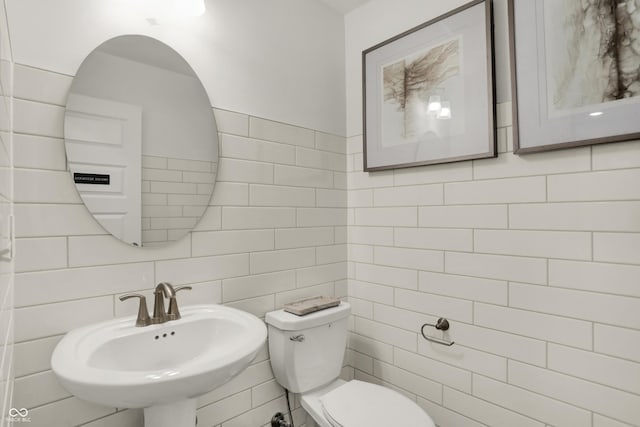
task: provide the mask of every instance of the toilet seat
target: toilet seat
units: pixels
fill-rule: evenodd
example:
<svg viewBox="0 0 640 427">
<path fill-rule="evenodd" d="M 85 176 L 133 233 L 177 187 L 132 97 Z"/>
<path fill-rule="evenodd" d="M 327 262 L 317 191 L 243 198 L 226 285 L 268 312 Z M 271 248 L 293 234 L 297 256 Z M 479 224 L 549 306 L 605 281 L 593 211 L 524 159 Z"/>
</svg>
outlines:
<svg viewBox="0 0 640 427">
<path fill-rule="evenodd" d="M 435 425 L 431 419 L 417 404 L 401 394 L 385 387 L 357 380 L 353 380 L 345 383 L 321 396 L 319 400 L 325 417 L 333 427 L 386 427 L 391 426 L 414 427 L 434 427 Z"/>
</svg>

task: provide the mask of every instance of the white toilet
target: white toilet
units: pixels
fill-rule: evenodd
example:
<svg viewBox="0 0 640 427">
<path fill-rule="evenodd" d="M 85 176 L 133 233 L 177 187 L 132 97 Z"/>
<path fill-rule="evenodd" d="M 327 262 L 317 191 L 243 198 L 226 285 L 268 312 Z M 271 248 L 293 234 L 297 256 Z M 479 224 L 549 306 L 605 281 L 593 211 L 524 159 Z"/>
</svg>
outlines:
<svg viewBox="0 0 640 427">
<path fill-rule="evenodd" d="M 341 371 L 347 337 L 347 322 L 351 306 L 343 301 L 339 306 L 323 310 L 303 316 L 299 316 L 280 310 L 267 313 L 265 320 L 268 325 L 268 335 L 271 363 L 277 381 L 291 392 L 300 393 L 302 406 L 313 418 L 320 427 L 388 427 L 392 426 L 413 427 L 436 427 L 430 417 L 414 402 L 400 393 L 382 386 L 356 380 L 346 382 L 338 378 Z"/>
</svg>

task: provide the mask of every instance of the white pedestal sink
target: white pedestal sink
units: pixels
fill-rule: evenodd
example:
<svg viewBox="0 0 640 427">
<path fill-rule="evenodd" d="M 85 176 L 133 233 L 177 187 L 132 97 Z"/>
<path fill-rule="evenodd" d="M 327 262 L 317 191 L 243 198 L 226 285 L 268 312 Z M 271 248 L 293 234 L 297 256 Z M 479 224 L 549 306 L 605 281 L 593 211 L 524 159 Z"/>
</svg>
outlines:
<svg viewBox="0 0 640 427">
<path fill-rule="evenodd" d="M 249 313 L 220 305 L 197 305 L 182 308 L 182 319 L 144 327 L 135 327 L 135 317 L 120 318 L 79 328 L 68 333 L 57 346 L 52 356 L 51 366 L 63 387 L 79 398 L 107 406 L 122 408 L 144 408 L 145 427 L 193 427 L 195 423 L 196 400 L 198 396 L 214 389 L 228 381 L 248 366 L 266 340 L 267 330 L 263 322 Z"/>
</svg>

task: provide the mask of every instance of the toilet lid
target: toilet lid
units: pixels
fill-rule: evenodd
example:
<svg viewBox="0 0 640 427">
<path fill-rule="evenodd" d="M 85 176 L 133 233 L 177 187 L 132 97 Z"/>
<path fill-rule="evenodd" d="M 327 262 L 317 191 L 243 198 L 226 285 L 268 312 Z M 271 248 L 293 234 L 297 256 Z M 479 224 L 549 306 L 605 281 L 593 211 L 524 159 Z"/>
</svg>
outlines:
<svg viewBox="0 0 640 427">
<path fill-rule="evenodd" d="M 433 427 L 434 423 L 428 415 L 414 402 L 399 393 L 385 387 L 356 380 L 352 380 L 322 396 L 320 400 L 324 414 L 331 424 L 337 427 L 356 427 L 360 426 L 375 427 L 401 426 L 406 427 Z"/>
</svg>

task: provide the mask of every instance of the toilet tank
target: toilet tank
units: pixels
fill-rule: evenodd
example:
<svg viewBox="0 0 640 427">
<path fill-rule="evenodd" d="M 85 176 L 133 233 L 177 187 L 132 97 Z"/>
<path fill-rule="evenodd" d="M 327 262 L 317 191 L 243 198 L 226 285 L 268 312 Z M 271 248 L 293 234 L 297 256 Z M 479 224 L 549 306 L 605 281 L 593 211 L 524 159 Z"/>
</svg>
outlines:
<svg viewBox="0 0 640 427">
<path fill-rule="evenodd" d="M 327 384 L 339 377 L 342 367 L 346 346 L 348 317 L 350 313 L 350 305 L 342 301 L 339 306 L 323 310 L 303 316 L 299 316 L 280 310 L 267 313 L 265 319 L 268 326 L 268 336 L 271 364 L 277 381 L 288 390 L 295 393 L 303 393 Z"/>
</svg>

